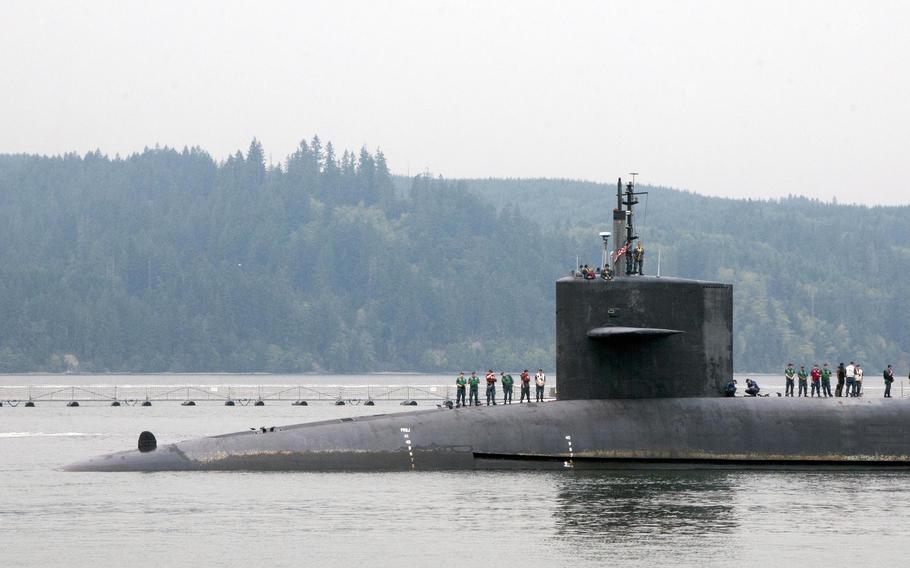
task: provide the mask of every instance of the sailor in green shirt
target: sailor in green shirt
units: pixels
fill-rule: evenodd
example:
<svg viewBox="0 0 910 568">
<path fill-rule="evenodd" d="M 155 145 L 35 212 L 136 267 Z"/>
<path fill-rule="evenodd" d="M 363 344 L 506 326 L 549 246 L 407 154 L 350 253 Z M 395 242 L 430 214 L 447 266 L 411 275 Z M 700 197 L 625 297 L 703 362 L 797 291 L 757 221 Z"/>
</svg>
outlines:
<svg viewBox="0 0 910 568">
<path fill-rule="evenodd" d="M 797 375 L 798 377 L 799 384 L 798 397 L 804 397 L 802 396 L 808 397 L 808 372 L 806 371 L 804 366 L 801 366 L 800 370 Z"/>
<path fill-rule="evenodd" d="M 467 380 L 463 372 L 462 371 L 456 379 L 456 409 L 462 406 L 466 406 L 466 399 L 465 401 Z"/>
<path fill-rule="evenodd" d="M 503 404 L 511 404 L 512 400 L 513 386 L 513 379 L 511 375 L 501 372 L 501 383 L 503 387 Z"/>
<path fill-rule="evenodd" d="M 831 375 L 831 371 L 829 367 L 828 363 L 824 363 L 823 367 L 821 371 L 821 376 L 822 390 L 825 397 L 833 397 L 830 381 Z"/>
<path fill-rule="evenodd" d="M 785 371 L 786 386 L 785 387 L 785 396 L 792 397 L 794 393 L 794 389 L 796 373 L 795 369 L 792 363 L 788 363 L 788 366 Z"/>
<path fill-rule="evenodd" d="M 472 371 L 470 378 L 468 379 L 469 391 L 469 404 L 480 405 L 478 392 L 479 378 L 476 374 L 476 371 Z"/>
</svg>

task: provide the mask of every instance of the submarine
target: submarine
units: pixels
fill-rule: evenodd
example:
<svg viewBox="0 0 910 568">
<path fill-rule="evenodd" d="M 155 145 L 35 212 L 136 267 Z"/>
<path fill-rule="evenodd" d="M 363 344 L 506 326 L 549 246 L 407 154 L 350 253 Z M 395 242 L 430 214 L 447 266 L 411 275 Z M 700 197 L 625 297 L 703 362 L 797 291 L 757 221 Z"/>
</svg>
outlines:
<svg viewBox="0 0 910 568">
<path fill-rule="evenodd" d="M 160 445 L 152 433 L 143 431 L 135 448 L 69 465 L 69 471 L 391 471 L 402 470 L 674 468 L 825 467 L 910 467 L 910 404 L 900 399 L 832 398 L 827 400 L 724 396 L 724 386 L 733 378 L 733 289 L 731 284 L 641 274 L 633 265 L 634 207 L 638 202 L 634 181 L 624 185 L 619 179 L 612 223 L 617 249 L 609 247 L 611 233 L 603 232 L 602 271 L 584 278 L 576 272 L 555 282 L 558 400 L 539 403 L 437 409 L 331 420 L 253 430 Z"/>
</svg>

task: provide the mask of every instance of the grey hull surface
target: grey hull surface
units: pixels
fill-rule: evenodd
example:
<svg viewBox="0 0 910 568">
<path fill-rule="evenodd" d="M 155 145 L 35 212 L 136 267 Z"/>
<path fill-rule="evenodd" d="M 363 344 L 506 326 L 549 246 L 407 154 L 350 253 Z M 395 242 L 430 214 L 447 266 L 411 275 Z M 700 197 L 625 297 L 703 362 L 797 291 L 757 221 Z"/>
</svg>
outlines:
<svg viewBox="0 0 910 568">
<path fill-rule="evenodd" d="M 125 451 L 68 466 L 70 471 L 166 471 L 191 470 L 356 471 L 425 470 L 656 467 L 687 467 L 910 466 L 910 401 L 895 399 L 668 398 L 662 399 L 580 400 L 450 410 L 444 409 L 343 419 L 280 427 L 273 432 L 250 431 L 161 445 L 151 452 Z"/>
</svg>

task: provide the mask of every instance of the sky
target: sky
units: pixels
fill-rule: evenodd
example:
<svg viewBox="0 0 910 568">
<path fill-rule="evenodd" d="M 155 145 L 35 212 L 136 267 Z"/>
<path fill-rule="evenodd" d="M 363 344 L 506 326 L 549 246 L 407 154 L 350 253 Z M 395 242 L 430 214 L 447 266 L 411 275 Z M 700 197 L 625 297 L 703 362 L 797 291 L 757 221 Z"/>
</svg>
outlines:
<svg viewBox="0 0 910 568">
<path fill-rule="evenodd" d="M 304 139 L 317 135 L 343 149 L 381 148 L 396 174 L 428 172 L 447 177 L 571 178 L 610 182 L 634 170 L 642 183 L 669 186 L 715 196 L 766 198 L 798 194 L 829 201 L 910 204 L 910 4 L 903 2 L 720 1 L 472 2 L 346 2 L 119 1 L 67 2 L 0 0 L 0 153 L 58 154 L 73 151 L 127 155 L 152 146 L 199 146 L 220 160 L 258 138 L 274 164 L 282 161 Z"/>
</svg>

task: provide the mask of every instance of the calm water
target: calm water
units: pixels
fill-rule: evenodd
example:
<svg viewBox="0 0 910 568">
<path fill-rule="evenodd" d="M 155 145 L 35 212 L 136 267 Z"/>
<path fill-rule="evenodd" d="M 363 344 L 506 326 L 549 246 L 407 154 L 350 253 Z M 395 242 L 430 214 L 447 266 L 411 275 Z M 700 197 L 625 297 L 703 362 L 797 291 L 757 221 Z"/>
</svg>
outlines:
<svg viewBox="0 0 910 568">
<path fill-rule="evenodd" d="M 438 565 L 561 566 L 573 565 L 786 566 L 905 565 L 910 552 L 910 472 L 711 471 L 418 473 L 348 474 L 284 473 L 65 473 L 60 466 L 93 455 L 134 447 L 139 430 L 151 429 L 161 442 L 267 426 L 404 409 L 394 403 L 375 407 L 329 405 L 246 407 L 157 405 L 150 408 L 89 405 L 69 409 L 59 403 L 30 408 L 0 408 L 0 549 L 3 566 L 131 567 L 202 566 L 408 566 Z M 218 375 L 209 382 L 227 382 Z"/>
</svg>

